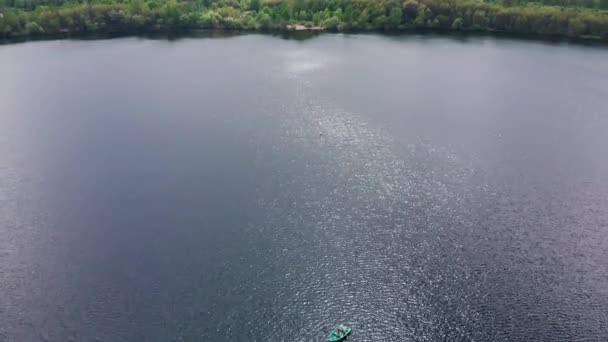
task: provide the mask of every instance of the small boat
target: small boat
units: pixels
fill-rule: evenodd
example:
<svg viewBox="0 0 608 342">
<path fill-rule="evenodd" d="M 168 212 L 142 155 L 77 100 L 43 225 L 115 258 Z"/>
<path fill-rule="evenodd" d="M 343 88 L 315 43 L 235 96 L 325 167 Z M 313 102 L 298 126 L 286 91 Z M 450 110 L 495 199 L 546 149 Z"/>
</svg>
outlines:
<svg viewBox="0 0 608 342">
<path fill-rule="evenodd" d="M 328 341 L 333 342 L 341 341 L 343 340 L 351 333 L 352 329 L 349 327 L 340 324 L 332 330 L 328 337 Z"/>
</svg>

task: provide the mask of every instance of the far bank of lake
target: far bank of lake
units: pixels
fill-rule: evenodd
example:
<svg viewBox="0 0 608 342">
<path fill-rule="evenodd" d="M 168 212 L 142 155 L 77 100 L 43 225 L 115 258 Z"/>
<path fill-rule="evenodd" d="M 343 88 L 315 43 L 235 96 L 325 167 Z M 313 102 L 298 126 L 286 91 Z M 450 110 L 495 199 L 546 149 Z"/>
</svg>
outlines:
<svg viewBox="0 0 608 342">
<path fill-rule="evenodd" d="M 42 39 L 51 39 L 59 37 L 80 37 L 100 35 L 140 35 L 164 33 L 181 34 L 198 30 L 217 30 L 279 33 L 286 31 L 305 31 L 403 33 L 430 30 L 437 32 L 466 32 L 535 37 L 543 39 L 570 39 L 586 41 L 608 41 L 608 8 L 603 8 L 603 1 L 591 7 L 575 6 L 546 6 L 535 3 L 522 3 L 518 5 L 503 5 L 499 3 L 462 0 L 407 0 L 402 3 L 398 2 L 369 0 L 328 2 L 275 0 L 263 2 L 259 0 L 238 3 L 227 0 L 168 1 L 152 1 L 134 0 L 128 3 L 110 0 L 102 3 L 94 0 L 85 4 L 64 3 L 60 0 L 52 5 L 35 1 L 28 5 L 6 0 L 8 5 L 0 8 L 0 37 L 7 39 L 31 38 Z"/>
</svg>

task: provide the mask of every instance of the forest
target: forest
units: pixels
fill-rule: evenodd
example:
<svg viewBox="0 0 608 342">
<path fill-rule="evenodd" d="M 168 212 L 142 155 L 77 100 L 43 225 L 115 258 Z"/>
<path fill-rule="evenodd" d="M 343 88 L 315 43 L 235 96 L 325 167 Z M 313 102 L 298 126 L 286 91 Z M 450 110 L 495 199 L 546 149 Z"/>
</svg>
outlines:
<svg viewBox="0 0 608 342">
<path fill-rule="evenodd" d="M 425 30 L 435 30 L 500 33 L 546 37 L 559 37 L 608 41 L 608 0 L 543 0 L 533 1 L 511 0 L 267 0 L 0 0 L 0 38 L 33 37 L 81 36 L 93 34 L 108 34 L 115 35 L 186 32 L 205 29 L 256 31 L 283 31 L 295 24 L 336 32 L 383 31 L 390 32 Z"/>
</svg>

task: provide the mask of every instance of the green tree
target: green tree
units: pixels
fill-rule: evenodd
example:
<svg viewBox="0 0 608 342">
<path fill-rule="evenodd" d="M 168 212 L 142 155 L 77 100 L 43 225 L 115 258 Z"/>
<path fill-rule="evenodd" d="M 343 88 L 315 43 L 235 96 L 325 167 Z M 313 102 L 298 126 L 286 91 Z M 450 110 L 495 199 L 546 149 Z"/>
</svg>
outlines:
<svg viewBox="0 0 608 342">
<path fill-rule="evenodd" d="M 404 13 L 407 17 L 413 21 L 416 17 L 418 10 L 419 3 L 417 1 L 413 0 L 406 0 L 403 4 L 402 8 L 403 6 Z"/>
<path fill-rule="evenodd" d="M 587 8 L 591 8 L 595 7 L 596 3 L 596 1 L 594 0 L 582 0 L 583 2 L 582 1 L 583 6 Z"/>
<path fill-rule="evenodd" d="M 306 0 L 293 0 L 293 10 L 296 12 L 298 12 L 302 10 L 306 10 Z"/>
<path fill-rule="evenodd" d="M 145 4 L 143 0 L 131 0 L 130 3 L 129 9 L 131 13 L 138 14 L 142 13 L 144 9 Z"/>
<path fill-rule="evenodd" d="M 416 18 L 414 21 L 414 25 L 418 26 L 419 27 L 423 27 L 427 24 L 427 20 L 431 18 L 432 13 L 430 9 L 424 4 L 421 4 L 418 6 Z"/>
<path fill-rule="evenodd" d="M 271 26 L 272 22 L 272 18 L 267 13 L 261 12 L 257 14 L 256 20 L 258 25 L 257 29 L 269 29 Z"/>
<path fill-rule="evenodd" d="M 485 11 L 481 10 L 476 10 L 473 15 L 472 18 L 473 27 L 476 29 L 483 29 L 488 28 L 489 20 L 487 16 Z"/>
<path fill-rule="evenodd" d="M 251 0 L 250 3 L 249 9 L 253 11 L 259 12 L 258 11 L 260 10 L 261 6 L 261 0 Z"/>
<path fill-rule="evenodd" d="M 581 35 L 585 33 L 587 28 L 587 25 L 579 18 L 573 18 L 575 19 L 570 19 L 568 25 L 568 34 L 571 36 L 576 37 Z"/>
<path fill-rule="evenodd" d="M 451 26 L 452 29 L 458 30 L 462 30 L 464 26 L 464 21 L 462 17 L 457 17 L 453 22 Z"/>
<path fill-rule="evenodd" d="M 340 27 L 341 23 L 340 19 L 338 17 L 334 16 L 332 16 L 332 17 L 324 21 L 323 20 L 322 26 L 331 31 L 338 31 Z"/>
<path fill-rule="evenodd" d="M 357 29 L 364 29 L 368 26 L 370 18 L 369 13 L 366 8 L 365 10 L 363 10 L 357 19 Z"/>
<path fill-rule="evenodd" d="M 514 23 L 514 28 L 515 32 L 521 33 L 525 33 L 529 32 L 528 20 L 527 17 L 521 16 L 517 16 Z"/>
<path fill-rule="evenodd" d="M 390 13 L 387 22 L 387 27 L 390 29 L 397 29 L 401 23 L 402 19 L 403 13 L 402 9 L 399 7 L 393 7 L 390 11 Z"/>
<path fill-rule="evenodd" d="M 381 29 L 386 27 L 387 19 L 388 18 L 384 15 L 379 15 L 381 16 L 376 16 L 372 21 L 372 27 L 375 29 Z"/>
</svg>

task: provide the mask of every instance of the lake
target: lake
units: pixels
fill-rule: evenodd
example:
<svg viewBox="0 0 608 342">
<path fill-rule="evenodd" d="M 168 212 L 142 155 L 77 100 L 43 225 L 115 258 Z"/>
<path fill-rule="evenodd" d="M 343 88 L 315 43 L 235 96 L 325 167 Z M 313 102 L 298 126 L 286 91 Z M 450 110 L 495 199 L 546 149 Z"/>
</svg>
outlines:
<svg viewBox="0 0 608 342">
<path fill-rule="evenodd" d="M 86 41 L 69 40 L 0 45 L 0 341 L 322 341 L 337 322 L 354 328 L 350 341 L 600 341 L 608 337 L 608 48 L 478 37 L 346 35 L 325 34 L 305 41 L 264 35 L 169 40 L 133 38 Z"/>
</svg>

